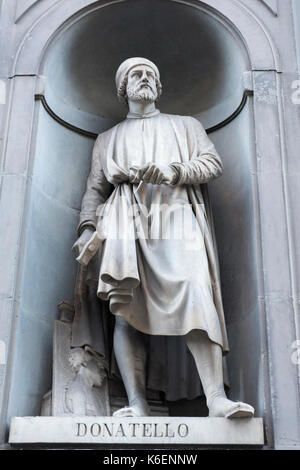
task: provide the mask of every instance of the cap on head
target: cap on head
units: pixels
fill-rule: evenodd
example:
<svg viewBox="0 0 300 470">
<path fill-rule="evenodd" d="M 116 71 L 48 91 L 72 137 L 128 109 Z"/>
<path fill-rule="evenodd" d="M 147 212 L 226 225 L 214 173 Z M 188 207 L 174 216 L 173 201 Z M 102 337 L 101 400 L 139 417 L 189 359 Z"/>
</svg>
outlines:
<svg viewBox="0 0 300 470">
<path fill-rule="evenodd" d="M 122 62 L 118 69 L 116 73 L 115 79 L 116 83 L 117 93 L 120 101 L 127 101 L 124 98 L 126 90 L 127 81 L 127 77 L 130 70 L 134 67 L 140 65 L 146 65 L 152 68 L 155 73 L 156 79 L 159 85 L 160 90 L 159 95 L 161 94 L 161 90 L 160 77 L 159 71 L 156 65 L 148 59 L 139 57 L 132 57 Z"/>
</svg>

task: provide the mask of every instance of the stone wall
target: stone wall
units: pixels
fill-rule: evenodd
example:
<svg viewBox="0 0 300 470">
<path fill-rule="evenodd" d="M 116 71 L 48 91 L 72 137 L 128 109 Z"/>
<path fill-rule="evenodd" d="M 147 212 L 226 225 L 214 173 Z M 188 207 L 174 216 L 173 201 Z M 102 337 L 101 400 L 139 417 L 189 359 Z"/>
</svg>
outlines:
<svg viewBox="0 0 300 470">
<path fill-rule="evenodd" d="M 197 15 L 214 39 L 208 51 L 203 47 L 200 57 L 208 59 L 214 50 L 215 72 L 235 84 L 234 89 L 223 87 L 220 79 L 213 89 L 219 92 L 193 113 L 210 125 L 216 124 L 237 107 L 239 95 L 244 89 L 254 93 L 237 119 L 211 136 L 224 159 L 227 171 L 234 176 L 235 184 L 228 200 L 222 201 L 230 186 L 226 176 L 212 187 L 221 264 L 225 305 L 232 350 L 229 360 L 233 396 L 253 400 L 265 424 L 266 447 L 295 448 L 300 446 L 299 421 L 299 364 L 295 341 L 299 340 L 299 282 L 300 254 L 298 221 L 299 181 L 299 100 L 297 95 L 299 62 L 299 10 L 297 2 L 269 0 L 211 0 L 184 2 L 155 0 L 155 23 L 167 21 L 164 11 L 169 8 L 168 17 L 175 19 L 178 9 L 183 9 L 182 24 L 187 26 Z M 64 128 L 47 115 L 36 95 L 45 95 L 57 113 L 76 126 L 99 132 L 122 116 L 96 115 L 91 97 L 86 101 L 84 77 L 76 65 L 77 49 L 69 46 L 70 54 L 62 56 L 53 52 L 63 46 L 62 37 L 74 41 L 88 20 L 110 14 L 118 19 L 118 2 L 87 0 L 3 0 L 1 16 L 1 44 L 5 44 L 0 53 L 1 74 L 0 99 L 1 112 L 0 131 L 1 184 L 0 205 L 0 251 L 1 255 L 0 288 L 0 335 L 2 356 L 0 362 L 1 441 L 7 443 L 7 430 L 11 417 L 38 413 L 41 397 L 50 388 L 52 333 L 57 304 L 61 299 L 72 300 L 76 266 L 68 247 L 72 244 L 79 204 L 87 172 L 93 139 Z M 149 21 L 149 31 L 142 37 L 139 53 L 154 53 L 162 64 L 175 64 L 166 79 L 166 89 L 172 89 L 171 71 L 176 73 L 183 53 L 172 48 L 172 32 L 153 41 L 151 34 L 155 29 Z M 113 51 L 111 69 L 131 52 L 125 36 L 120 43 L 120 58 L 118 54 L 117 30 L 111 32 L 107 29 L 107 41 L 101 42 L 103 60 Z M 55 76 L 75 78 L 68 90 L 57 95 L 59 82 L 55 82 Z M 188 112 L 191 101 L 185 93 L 171 112 Z M 232 38 L 232 45 L 221 50 L 215 38 L 226 33 Z M 225 206 L 227 216 L 234 207 L 236 218 L 227 226 L 222 218 Z M 91 65 L 100 44 L 90 39 Z M 90 80 L 92 73 L 87 73 L 85 86 L 96 90 L 97 83 Z M 119 8 L 138 8 L 137 0 L 128 0 Z M 102 79 L 103 90 L 109 92 L 105 109 L 110 109 L 111 91 Z M 183 62 L 188 66 L 196 55 L 187 53 Z M 168 112 L 168 94 L 160 107 Z M 198 37 L 195 31 L 190 47 L 205 36 Z M 193 91 L 201 104 L 201 87 Z M 182 25 L 179 37 L 185 42 L 185 29 Z M 192 76 L 192 67 L 186 78 L 198 80 L 199 75 Z M 208 86 L 203 77 L 202 92 Z M 144 13 L 147 9 L 147 1 L 143 1 Z M 101 64 L 93 64 L 101 73 Z M 139 10 L 139 19 L 143 18 L 143 10 Z"/>
</svg>

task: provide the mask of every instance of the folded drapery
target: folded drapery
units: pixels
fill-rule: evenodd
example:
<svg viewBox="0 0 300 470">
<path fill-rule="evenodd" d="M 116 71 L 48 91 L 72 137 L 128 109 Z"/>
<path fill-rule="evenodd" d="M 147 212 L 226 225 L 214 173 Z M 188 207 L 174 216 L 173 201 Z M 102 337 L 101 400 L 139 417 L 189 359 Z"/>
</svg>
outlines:
<svg viewBox="0 0 300 470">
<path fill-rule="evenodd" d="M 180 338 L 192 329 L 204 329 L 212 341 L 221 345 L 224 353 L 228 352 L 228 345 L 221 294 L 218 261 L 209 200 L 206 183 L 222 174 L 222 162 L 200 123 L 193 118 L 159 114 L 144 119 L 128 119 L 98 137 L 94 148 L 92 166 L 80 213 L 79 234 L 87 224 L 97 229 L 95 236 L 100 240 L 98 253 L 92 258 L 87 269 L 87 278 L 98 283 L 97 296 L 108 303 L 110 311 L 125 318 L 132 326 L 149 336 L 152 357 L 148 378 L 154 388 L 164 390 L 171 399 L 195 396 L 196 390 L 200 391 L 197 377 L 192 378 L 187 389 L 179 391 L 176 375 L 167 375 L 160 387 L 158 371 L 167 360 L 169 364 L 164 370 L 175 371 L 170 365 L 180 350 L 183 355 L 181 364 L 185 374 L 192 367 L 189 354 Z M 153 185 L 142 182 L 135 184 L 130 182 L 130 168 L 142 166 L 150 162 L 156 162 L 171 166 L 177 174 L 172 185 Z M 178 211 L 186 210 L 193 232 L 194 239 L 189 239 L 189 229 L 186 237 L 147 237 L 149 225 L 155 233 L 165 232 L 166 227 L 179 233 L 183 225 L 176 216 Z M 77 345 L 83 342 L 95 342 L 95 348 L 101 349 L 94 339 L 95 331 L 88 333 L 86 325 L 80 332 L 82 317 L 78 314 L 74 327 L 74 337 Z M 168 208 L 159 218 L 154 215 L 157 208 Z M 159 352 L 152 344 L 169 346 Z M 90 242 L 92 250 L 98 248 L 94 238 Z M 177 344 L 179 349 L 169 354 Z"/>
</svg>

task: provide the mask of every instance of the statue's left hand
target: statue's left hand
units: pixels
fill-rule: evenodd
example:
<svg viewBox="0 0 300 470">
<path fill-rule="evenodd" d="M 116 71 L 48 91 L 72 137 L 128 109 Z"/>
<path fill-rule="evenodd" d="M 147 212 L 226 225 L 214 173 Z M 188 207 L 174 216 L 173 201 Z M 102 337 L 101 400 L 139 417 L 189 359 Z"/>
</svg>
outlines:
<svg viewBox="0 0 300 470">
<path fill-rule="evenodd" d="M 142 180 L 143 174 L 142 167 L 140 167 L 136 165 L 133 165 L 129 170 L 129 182 L 134 184 L 138 184 Z"/>
<path fill-rule="evenodd" d="M 173 180 L 175 176 L 175 170 L 171 167 L 167 165 L 155 162 L 150 162 L 145 165 L 139 169 L 139 176 L 141 180 L 147 183 L 156 184 L 170 184 Z"/>
<path fill-rule="evenodd" d="M 92 237 L 95 231 L 95 229 L 89 226 L 87 226 L 83 231 L 72 247 L 72 250 L 76 257 L 78 257 L 81 253 L 84 247 Z"/>
</svg>

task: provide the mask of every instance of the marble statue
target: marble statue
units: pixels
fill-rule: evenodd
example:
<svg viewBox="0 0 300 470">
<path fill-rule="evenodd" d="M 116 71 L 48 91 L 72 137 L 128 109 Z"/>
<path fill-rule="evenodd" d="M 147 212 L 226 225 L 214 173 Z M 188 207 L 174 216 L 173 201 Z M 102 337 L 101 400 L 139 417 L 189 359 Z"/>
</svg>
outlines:
<svg viewBox="0 0 300 470">
<path fill-rule="evenodd" d="M 114 416 L 149 416 L 149 407 L 146 399 L 147 365 L 155 348 L 148 347 L 153 338 L 180 339 L 190 357 L 194 359 L 206 399 L 210 417 L 253 417 L 254 408 L 246 403 L 232 401 L 227 398 L 224 388 L 222 357 L 229 351 L 221 294 L 217 254 L 206 183 L 222 175 L 222 161 L 199 121 L 192 117 L 163 114 L 154 106 L 162 92 L 159 69 L 151 60 L 133 57 L 124 61 L 117 70 L 116 83 L 118 99 L 130 108 L 126 119 L 111 129 L 99 135 L 94 146 L 91 169 L 82 203 L 77 240 L 73 248 L 79 262 L 85 267 L 86 283 L 93 280 L 98 297 L 107 307 L 107 311 L 99 311 L 98 315 L 106 316 L 106 320 L 101 319 L 102 326 L 109 316 L 114 318 L 113 345 L 114 356 L 128 396 L 128 406 L 115 412 Z M 162 383 L 169 370 L 160 367 L 159 372 Z M 74 339 L 74 347 L 82 346 L 87 341 Z M 94 328 L 93 335 L 98 335 Z"/>
</svg>

